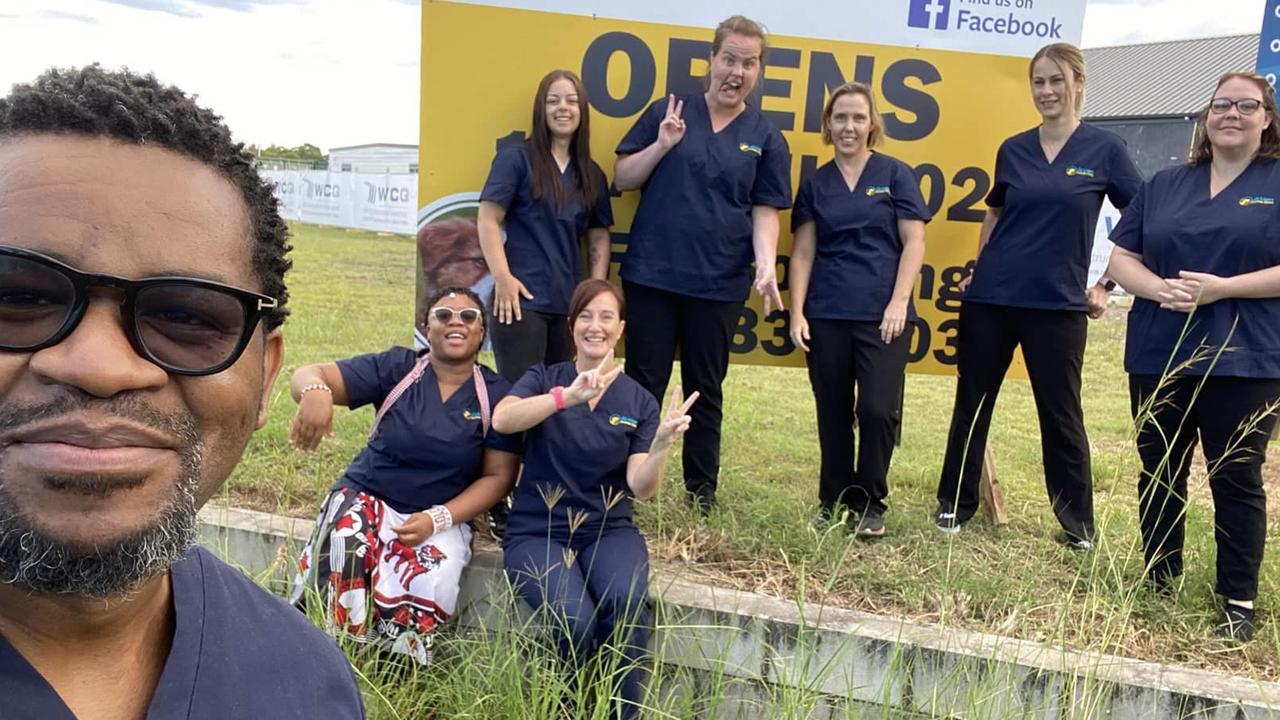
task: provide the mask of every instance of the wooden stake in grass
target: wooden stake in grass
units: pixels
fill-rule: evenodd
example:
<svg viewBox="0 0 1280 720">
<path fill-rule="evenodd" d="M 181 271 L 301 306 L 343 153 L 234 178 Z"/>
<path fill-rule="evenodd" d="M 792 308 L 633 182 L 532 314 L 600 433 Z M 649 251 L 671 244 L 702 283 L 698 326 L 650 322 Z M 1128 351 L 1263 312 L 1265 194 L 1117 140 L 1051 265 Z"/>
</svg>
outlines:
<svg viewBox="0 0 1280 720">
<path fill-rule="evenodd" d="M 993 524 L 997 526 L 1003 526 L 1008 524 L 1008 519 L 1001 487 L 997 475 L 993 449 L 988 440 L 984 452 L 983 461 L 979 484 L 980 506 L 985 517 Z"/>
</svg>

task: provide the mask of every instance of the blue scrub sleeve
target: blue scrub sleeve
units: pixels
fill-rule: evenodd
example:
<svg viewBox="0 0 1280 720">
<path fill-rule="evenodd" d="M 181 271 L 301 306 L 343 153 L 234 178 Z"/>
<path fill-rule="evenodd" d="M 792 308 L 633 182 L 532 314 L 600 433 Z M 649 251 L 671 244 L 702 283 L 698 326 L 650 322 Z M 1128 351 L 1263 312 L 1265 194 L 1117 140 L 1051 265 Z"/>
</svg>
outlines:
<svg viewBox="0 0 1280 720">
<path fill-rule="evenodd" d="M 1127 145 L 1122 138 L 1113 144 L 1106 194 L 1116 208 L 1125 209 L 1131 203 L 1141 187 L 1143 182 L 1141 174 L 1133 162 L 1127 150 Z"/>
<path fill-rule="evenodd" d="M 997 153 L 992 187 L 985 199 L 985 204 L 990 208 L 1002 207 L 1005 203 L 1005 197 L 1009 187 L 1005 167 L 1007 161 L 1005 157 L 1007 151 L 1006 146 L 1010 140 L 1006 140 L 1000 147 Z"/>
<path fill-rule="evenodd" d="M 629 454 L 648 453 L 653 442 L 660 420 L 660 408 L 656 400 L 646 391 L 638 387 L 636 395 L 640 398 L 640 404 L 638 416 L 640 421 L 635 432 L 630 439 Z"/>
<path fill-rule="evenodd" d="M 547 393 L 551 386 L 547 383 L 548 374 L 546 364 L 535 364 L 527 370 L 509 391 L 508 395 L 519 398 L 531 397 Z"/>
<path fill-rule="evenodd" d="M 409 373 L 417 359 L 417 355 L 411 348 L 395 347 L 386 351 L 358 356 L 336 362 L 342 376 L 351 410 L 371 403 L 380 404 L 390 391 Z"/>
<path fill-rule="evenodd" d="M 791 154 L 786 140 L 777 129 L 771 127 L 766 137 L 763 155 L 758 164 L 755 180 L 751 192 L 751 205 L 756 206 L 769 206 L 781 209 L 790 208 L 792 203 L 791 168 Z"/>
<path fill-rule="evenodd" d="M 659 127 L 665 114 L 668 98 L 664 97 L 651 104 L 637 119 L 635 123 L 619 143 L 615 151 L 618 155 L 629 154 L 641 151 L 657 140 Z"/>
<path fill-rule="evenodd" d="M 812 194 L 813 175 L 811 175 L 802 181 L 793 205 L 791 215 L 791 229 L 793 233 L 803 224 L 815 221 Z"/>
<path fill-rule="evenodd" d="M 611 198 L 609 192 L 609 182 L 603 170 L 593 160 L 591 171 L 596 175 L 597 185 L 600 189 L 600 195 L 589 211 L 587 228 L 610 228 L 614 223 L 611 205 Z"/>
<path fill-rule="evenodd" d="M 523 447 L 523 433 L 509 434 L 500 433 L 490 428 L 485 440 L 484 448 L 516 454 L 521 454 Z M 489 395 L 491 411 L 509 393 L 510 387 L 505 380 L 496 376 L 492 379 L 486 379 L 486 385 Z"/>
<path fill-rule="evenodd" d="M 1146 182 L 1134 196 L 1132 201 L 1122 214 L 1119 222 L 1112 230 L 1109 238 L 1115 245 L 1137 254 L 1142 254 L 1143 248 L 1143 230 L 1145 206 L 1150 185 Z"/>
<path fill-rule="evenodd" d="M 895 213 L 897 219 L 921 220 L 928 224 L 932 217 L 921 194 L 918 181 L 909 167 L 902 163 L 895 163 L 893 174 L 891 178 L 891 196 Z"/>
<path fill-rule="evenodd" d="M 497 203 L 505 209 L 509 209 L 527 172 L 523 148 L 510 146 L 500 149 L 492 162 L 490 171 L 482 190 L 480 199 Z"/>
</svg>

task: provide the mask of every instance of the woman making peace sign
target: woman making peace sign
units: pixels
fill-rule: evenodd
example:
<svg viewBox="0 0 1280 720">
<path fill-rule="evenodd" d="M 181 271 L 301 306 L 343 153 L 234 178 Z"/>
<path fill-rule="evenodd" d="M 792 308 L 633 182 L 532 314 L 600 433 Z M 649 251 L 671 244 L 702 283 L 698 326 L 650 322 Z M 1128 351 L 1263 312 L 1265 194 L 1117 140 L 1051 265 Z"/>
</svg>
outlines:
<svg viewBox="0 0 1280 720">
<path fill-rule="evenodd" d="M 570 303 L 571 330 L 577 361 L 533 366 L 494 410 L 493 429 L 513 434 L 527 431 L 524 473 L 516 490 L 504 542 L 504 567 L 520 594 L 536 610 L 544 607 L 556 617 L 550 624 L 567 662 L 583 662 L 613 636 L 623 651 L 619 712 L 627 718 L 637 713 L 641 696 L 640 665 L 648 640 L 648 556 L 644 540 L 632 522 L 632 497 L 644 500 L 656 495 L 669 450 L 691 423 L 687 412 L 697 398 L 696 391 L 682 404 L 680 387 L 673 389 L 668 415 L 660 419 L 657 401 L 613 362 L 613 352 L 624 327 L 625 304 L 621 291 L 606 281 L 590 278 L 577 286 Z"/>
</svg>

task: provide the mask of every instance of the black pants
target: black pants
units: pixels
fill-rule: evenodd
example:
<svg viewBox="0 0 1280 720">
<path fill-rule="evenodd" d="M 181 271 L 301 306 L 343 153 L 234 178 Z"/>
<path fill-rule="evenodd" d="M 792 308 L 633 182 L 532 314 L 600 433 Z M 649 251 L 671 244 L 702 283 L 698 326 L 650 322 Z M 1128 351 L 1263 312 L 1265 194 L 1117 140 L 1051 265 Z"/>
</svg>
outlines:
<svg viewBox="0 0 1280 720">
<path fill-rule="evenodd" d="M 887 478 L 896 432 L 901 420 L 899 408 L 912 326 L 887 346 L 881 339 L 878 322 L 809 319 L 810 351 L 806 356 L 811 384 L 814 391 L 821 456 L 819 502 L 828 510 L 840 503 L 859 513 L 868 510 L 884 513 L 888 493 Z M 855 469 L 855 443 L 853 425 L 855 414 L 859 428 Z"/>
<path fill-rule="evenodd" d="M 538 363 L 553 364 L 572 359 L 572 345 L 568 332 L 567 316 L 524 309 L 522 313 L 522 319 L 507 325 L 501 324 L 495 315 L 489 316 L 489 326 L 498 373 L 513 384 L 533 365 Z"/>
<path fill-rule="evenodd" d="M 961 521 L 973 515 L 979 506 L 979 481 L 994 405 L 1016 346 L 1021 345 L 1038 414 L 1045 479 L 1054 514 L 1066 531 L 1080 538 L 1092 538 L 1094 530 L 1090 454 L 1080 397 L 1083 358 L 1087 337 L 1087 318 L 1085 312 L 1033 309 L 965 302 L 959 314 L 958 344 L 958 371 L 956 396 L 938 492 L 939 503 L 954 508 Z"/>
<path fill-rule="evenodd" d="M 1198 438 L 1203 447 L 1213 501 L 1217 567 L 1216 592 L 1230 599 L 1251 600 L 1256 597 L 1266 535 L 1266 501 L 1261 472 L 1268 440 L 1276 422 L 1275 404 L 1280 400 L 1280 379 L 1183 376 L 1166 378 L 1162 387 L 1158 376 L 1131 375 L 1130 380 L 1131 407 L 1137 426 L 1137 444 L 1143 467 L 1139 485 L 1139 512 L 1147 571 L 1164 580 L 1182 574 L 1187 482 L 1191 457 Z"/>
<path fill-rule="evenodd" d="M 685 486 L 690 491 L 714 491 L 718 480 L 723 399 L 722 384 L 727 373 L 731 338 L 743 303 L 705 300 L 623 281 L 627 305 L 626 346 L 626 373 L 657 398 L 661 405 L 664 401 L 677 348 L 681 365 L 681 383 L 686 397 L 696 391 L 701 394 L 690 410 L 691 424 L 685 435 L 682 461 Z"/>
</svg>

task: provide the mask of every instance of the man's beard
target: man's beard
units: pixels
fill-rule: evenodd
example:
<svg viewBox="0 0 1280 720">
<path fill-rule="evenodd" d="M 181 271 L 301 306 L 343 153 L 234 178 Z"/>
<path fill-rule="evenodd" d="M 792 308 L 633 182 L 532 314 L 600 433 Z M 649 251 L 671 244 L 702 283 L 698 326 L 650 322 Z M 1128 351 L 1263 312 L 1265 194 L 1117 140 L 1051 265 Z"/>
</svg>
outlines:
<svg viewBox="0 0 1280 720">
<path fill-rule="evenodd" d="M 0 582 L 23 587 L 40 594 L 104 599 L 126 594 L 168 568 L 189 551 L 195 540 L 197 527 L 197 500 L 203 452 L 194 417 L 187 413 L 162 414 L 136 396 L 128 395 L 102 401 L 64 395 L 49 405 L 0 408 L 0 433 L 42 418 L 49 418 L 92 408 L 109 415 L 128 418 L 140 424 L 160 428 L 179 441 L 180 472 L 166 505 L 150 525 L 110 543 L 89 545 L 66 542 L 50 536 L 27 514 L 21 513 L 0 472 Z M 86 492 L 106 491 L 80 481 L 80 486 Z M 58 484 L 60 478 L 44 478 L 45 483 Z M 83 521 L 90 524 L 95 520 L 88 515 Z"/>
</svg>

